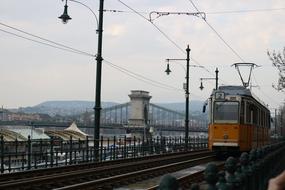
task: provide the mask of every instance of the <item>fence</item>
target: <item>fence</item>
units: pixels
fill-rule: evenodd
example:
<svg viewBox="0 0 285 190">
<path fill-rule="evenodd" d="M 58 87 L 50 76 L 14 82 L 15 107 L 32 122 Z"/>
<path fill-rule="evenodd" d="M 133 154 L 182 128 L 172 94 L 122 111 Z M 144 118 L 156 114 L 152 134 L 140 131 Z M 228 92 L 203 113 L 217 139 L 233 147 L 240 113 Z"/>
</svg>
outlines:
<svg viewBox="0 0 285 190">
<path fill-rule="evenodd" d="M 4 141 L 3 136 L 1 136 L 0 143 L 0 161 L 1 159 L 0 167 L 0 173 L 6 173 L 43 168 L 53 167 L 76 164 L 84 162 L 104 161 L 120 159 L 140 157 L 156 154 L 162 154 L 172 152 L 185 151 L 185 142 L 183 138 L 160 137 L 148 139 L 130 138 L 122 137 L 124 138 L 105 138 L 101 137 L 99 141 L 100 146 L 99 150 L 95 150 L 94 147 L 95 141 L 92 139 L 86 138 L 86 140 L 74 140 L 71 136 L 69 140 L 56 139 L 52 138 L 48 140 L 32 140 L 29 136 L 27 141 Z M 200 149 L 207 148 L 207 139 L 196 137 L 194 138 L 189 138 L 188 147 L 189 151 Z M 99 159 L 95 158 L 96 152 L 99 152 Z"/>
<path fill-rule="evenodd" d="M 272 145 L 268 145 L 258 149 L 254 149 L 249 152 L 251 153 L 243 152 L 239 158 L 229 157 L 227 159 L 224 166 L 224 171 L 219 171 L 218 166 L 213 163 L 208 163 L 204 172 L 204 177 L 205 181 L 199 184 L 192 183 L 191 187 L 186 189 L 197 190 L 262 190 L 266 190 L 267 188 L 269 179 L 277 175 L 285 170 L 285 142 L 284 141 Z M 185 184 L 186 186 L 192 182 Z M 183 184 L 180 184 L 182 188 Z"/>
</svg>

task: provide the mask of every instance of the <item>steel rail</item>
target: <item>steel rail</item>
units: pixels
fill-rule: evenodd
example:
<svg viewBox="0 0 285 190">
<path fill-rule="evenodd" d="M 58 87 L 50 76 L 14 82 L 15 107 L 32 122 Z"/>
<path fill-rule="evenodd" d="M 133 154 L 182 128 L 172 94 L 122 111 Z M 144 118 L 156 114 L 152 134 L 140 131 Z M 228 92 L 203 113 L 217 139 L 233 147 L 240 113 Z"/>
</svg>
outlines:
<svg viewBox="0 0 285 190">
<path fill-rule="evenodd" d="M 44 168 L 33 170 L 10 173 L 0 174 L 0 184 L 7 183 L 10 181 L 12 181 L 26 178 L 43 176 L 48 175 L 61 173 L 65 173 L 70 171 L 81 170 L 91 168 L 106 166 L 120 164 L 125 163 L 136 162 L 141 160 L 150 159 L 163 158 L 167 159 L 168 157 L 181 155 L 190 154 L 202 152 L 207 151 L 207 149 L 201 149 L 201 150 L 185 152 L 167 153 L 168 154 L 152 155 L 143 157 L 139 157 L 122 159 L 108 161 L 100 162 L 101 163 L 93 162 L 81 163 L 74 165 L 61 166 L 49 168 Z"/>
<path fill-rule="evenodd" d="M 112 188 L 121 185 L 119 184 L 124 184 L 129 183 L 129 181 L 139 180 L 137 179 L 140 178 L 147 178 L 160 175 L 171 172 L 176 171 L 190 167 L 200 164 L 215 160 L 216 158 L 214 154 L 212 154 L 212 155 L 179 162 L 168 164 L 163 166 L 159 166 L 142 170 L 114 176 L 95 180 L 90 181 L 76 184 L 63 187 L 54 189 L 55 190 L 71 190 L 86 189 L 84 190 L 93 189 L 114 189 Z"/>
<path fill-rule="evenodd" d="M 121 173 L 126 173 L 132 171 L 136 171 L 144 169 L 148 167 L 153 167 L 174 162 L 174 160 L 179 160 L 179 161 L 191 158 L 194 158 L 211 154 L 209 151 L 201 151 L 199 152 L 193 152 L 186 154 L 177 154 L 179 155 L 172 154 L 167 157 L 156 157 L 152 159 L 144 160 L 140 160 L 136 162 L 129 162 L 117 164 L 85 169 L 83 168 L 78 170 L 47 175 L 33 177 L 14 180 L 0 183 L 0 189 L 16 189 L 20 187 L 31 187 L 39 185 L 43 188 L 50 185 L 54 187 L 59 187 L 63 185 L 56 185 L 57 183 L 62 184 L 63 181 L 66 184 L 71 184 L 80 179 L 80 181 L 85 181 L 89 179 L 89 178 L 93 179 L 97 179 L 108 176 L 113 175 L 117 175 Z"/>
</svg>

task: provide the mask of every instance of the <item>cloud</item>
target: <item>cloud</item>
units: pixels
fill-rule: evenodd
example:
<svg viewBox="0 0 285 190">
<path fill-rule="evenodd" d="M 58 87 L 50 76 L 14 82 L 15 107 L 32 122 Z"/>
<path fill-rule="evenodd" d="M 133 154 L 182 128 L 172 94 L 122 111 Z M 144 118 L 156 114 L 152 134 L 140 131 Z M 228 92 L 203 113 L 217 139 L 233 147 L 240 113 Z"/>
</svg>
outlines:
<svg viewBox="0 0 285 190">
<path fill-rule="evenodd" d="M 240 60 L 222 41 L 203 20 L 192 16 L 176 15 L 160 17 L 153 22 L 182 49 L 179 49 L 150 23 L 140 16 L 134 13 L 117 1 L 105 1 L 105 9 L 124 10 L 128 13 L 118 13 L 104 12 L 103 51 L 103 58 L 148 78 L 180 88 L 185 79 L 183 68 L 172 63 L 173 74 L 165 77 L 165 58 L 186 58 L 185 49 L 188 43 L 191 49 L 191 64 L 195 64 L 194 59 L 204 66 L 208 71 L 202 69 L 190 68 L 190 79 L 191 93 L 199 95 L 195 97 L 205 100 L 214 86 L 211 82 L 205 84 L 206 88 L 202 92 L 198 89 L 200 77 L 213 77 L 215 68 L 219 67 L 221 83 L 230 84 L 240 84 L 237 72 L 231 65 Z M 0 44 L 1 67 L 0 74 L 3 79 L 1 83 L 2 89 L 1 99 L 4 105 L 23 105 L 36 104 L 52 98 L 71 99 L 94 99 L 95 67 L 96 59 L 56 49 L 0 33 Z M 64 26 L 57 18 L 62 13 L 64 2 L 58 1 L 41 1 L 33 0 L 29 1 L 3 0 L 1 1 L 0 14 L 3 22 L 48 39 L 88 52 L 96 53 L 97 45 L 96 23 L 86 8 L 70 2 L 69 11 L 72 20 Z M 207 14 L 207 20 L 230 46 L 242 57 L 247 61 L 265 64 L 270 64 L 265 50 L 281 50 L 285 43 L 285 28 L 282 27 L 284 19 L 284 11 L 225 14 Z M 149 90 L 155 101 L 181 100 L 181 92 L 169 91 L 146 84 L 103 64 L 102 81 L 102 100 L 128 100 L 127 94 L 133 89 Z M 200 11 L 211 12 L 285 7 L 283 0 L 254 0 L 250 1 L 222 0 L 195 0 L 194 2 Z M 150 11 L 171 11 L 194 12 L 195 10 L 189 1 L 185 0 L 172 1 L 168 0 L 145 0 L 123 0 L 127 4 L 139 11 L 147 18 Z M 256 74 L 257 84 L 276 82 L 275 72 L 265 72 L 269 69 L 261 67 Z M 85 1 L 98 14 L 98 1 Z M 273 88 L 265 88 L 267 93 L 276 98 Z M 39 10 L 38 7 L 46 7 Z M 259 93 L 262 99 L 263 94 Z"/>
<path fill-rule="evenodd" d="M 126 32 L 126 30 L 124 26 L 122 25 L 117 24 L 113 24 L 113 25 L 107 27 L 106 30 L 106 35 L 108 35 L 112 37 L 118 37 L 124 35 Z"/>
</svg>

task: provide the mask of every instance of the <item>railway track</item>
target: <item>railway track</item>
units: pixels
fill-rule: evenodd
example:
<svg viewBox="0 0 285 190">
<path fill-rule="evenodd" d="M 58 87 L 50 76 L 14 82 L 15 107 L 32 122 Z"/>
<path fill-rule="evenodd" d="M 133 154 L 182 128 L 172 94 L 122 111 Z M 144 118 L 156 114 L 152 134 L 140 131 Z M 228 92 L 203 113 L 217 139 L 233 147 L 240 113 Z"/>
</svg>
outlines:
<svg viewBox="0 0 285 190">
<path fill-rule="evenodd" d="M 138 157 L 134 158 L 130 158 L 118 160 L 114 160 L 103 162 L 98 162 L 100 163 L 95 162 L 79 163 L 81 164 L 62 166 L 50 168 L 45 168 L 33 170 L 24 171 L 12 173 L 0 174 L 0 184 L 7 183 L 7 182 L 26 178 L 30 178 L 34 177 L 45 176 L 55 174 L 64 173 L 72 171 L 80 170 L 105 166 L 135 162 L 140 161 L 146 159 L 146 157 Z M 166 158 L 165 159 L 171 158 L 173 156 L 177 156 L 181 155 L 183 157 L 194 154 L 207 151 L 207 149 L 201 149 L 203 150 L 192 151 L 185 154 L 185 152 L 181 152 L 153 155 L 148 156 L 147 159 L 148 159 Z"/>
<path fill-rule="evenodd" d="M 215 155 L 209 155 L 202 157 L 193 159 L 174 163 L 155 167 L 142 170 L 123 174 L 97 180 L 88 181 L 88 182 L 79 183 L 72 185 L 64 186 L 66 187 L 57 188 L 54 190 L 77 190 L 82 189 L 86 190 L 103 189 L 112 189 L 115 187 L 121 186 L 122 185 L 131 183 L 148 178 L 152 178 L 153 177 L 158 176 L 180 170 L 200 164 L 212 161 L 215 159 Z"/>
<path fill-rule="evenodd" d="M 184 153 L 176 154 L 170 154 L 166 156 L 151 156 L 146 159 L 146 158 L 123 160 L 110 163 L 106 163 L 83 165 L 74 167 L 70 167 L 52 170 L 51 169 L 42 171 L 41 175 L 30 174 L 18 179 L 10 178 L 6 175 L 6 181 L 3 180 L 1 175 L 0 189 L 12 189 L 14 190 L 21 189 L 88 189 L 87 186 L 91 185 L 93 189 L 96 187 L 96 189 L 112 189 L 112 187 L 122 184 L 130 183 L 135 180 L 143 179 L 159 175 L 184 168 L 196 165 L 202 162 L 206 162 L 214 159 L 214 154 L 208 151 L 199 151 L 195 152 Z"/>
</svg>

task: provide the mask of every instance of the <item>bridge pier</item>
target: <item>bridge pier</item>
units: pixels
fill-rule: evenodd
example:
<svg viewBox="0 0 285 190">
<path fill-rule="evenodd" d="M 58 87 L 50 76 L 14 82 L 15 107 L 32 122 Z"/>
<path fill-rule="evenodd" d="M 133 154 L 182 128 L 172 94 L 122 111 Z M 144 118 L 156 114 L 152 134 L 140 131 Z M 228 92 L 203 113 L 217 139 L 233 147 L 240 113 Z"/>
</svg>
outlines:
<svg viewBox="0 0 285 190">
<path fill-rule="evenodd" d="M 133 127 L 135 127 L 144 128 L 143 133 L 142 135 L 141 131 L 131 135 L 149 137 L 150 133 L 149 132 L 148 122 L 149 108 L 149 104 L 151 97 L 149 94 L 149 92 L 140 90 L 132 90 L 130 96 L 129 94 L 130 100 L 130 110 L 131 108 L 130 115 L 128 121 L 128 126 L 132 128 Z"/>
</svg>

